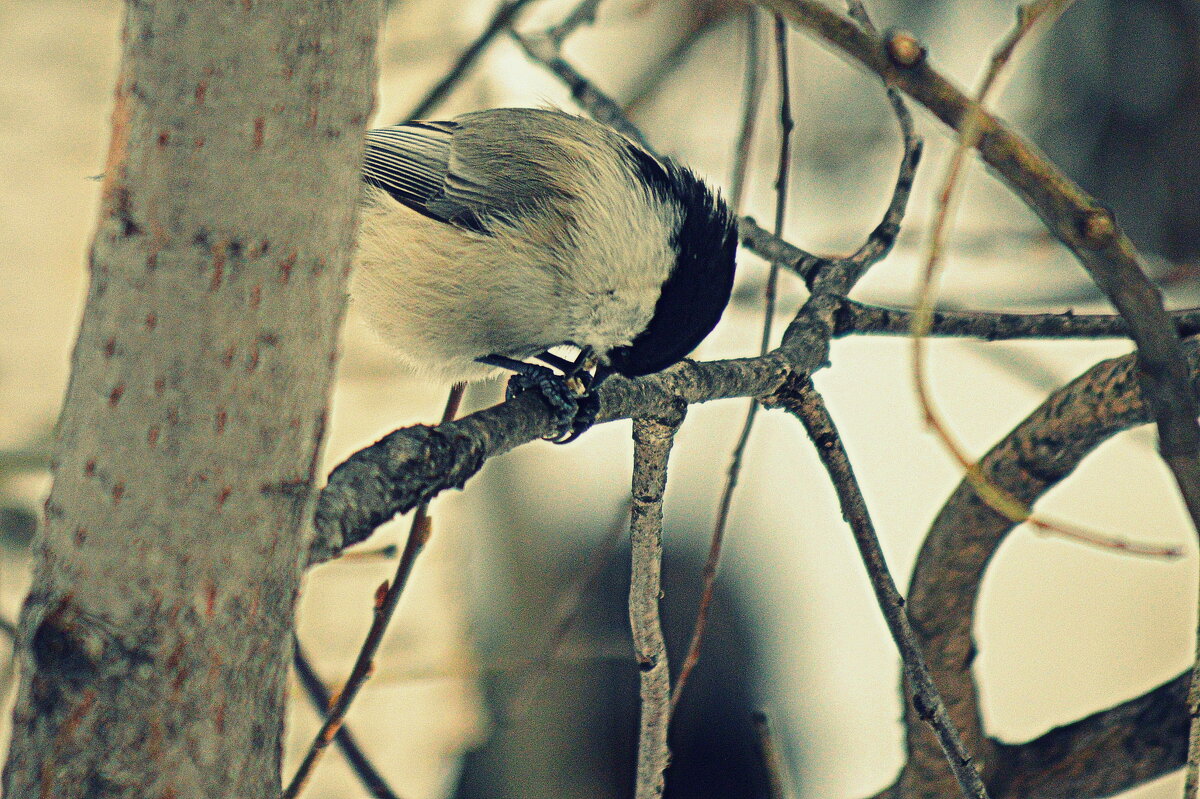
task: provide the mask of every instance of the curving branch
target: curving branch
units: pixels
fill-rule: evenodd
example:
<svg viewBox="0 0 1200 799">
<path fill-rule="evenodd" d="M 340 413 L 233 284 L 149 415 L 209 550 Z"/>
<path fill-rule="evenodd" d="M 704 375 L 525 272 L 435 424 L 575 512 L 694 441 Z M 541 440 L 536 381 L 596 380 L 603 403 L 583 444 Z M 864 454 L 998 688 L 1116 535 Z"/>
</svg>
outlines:
<svg viewBox="0 0 1200 799">
<path fill-rule="evenodd" d="M 783 14 L 793 23 L 810 31 L 921 103 L 947 125 L 959 131 L 969 118 L 976 126 L 978 152 L 1074 254 L 1129 325 L 1130 335 L 1138 346 L 1138 373 L 1150 411 L 1158 427 L 1160 453 L 1175 477 L 1195 527 L 1200 530 L 1200 428 L 1196 421 L 1200 411 L 1186 365 L 1180 336 L 1164 310 L 1161 294 L 1145 274 L 1139 255 L 1109 210 L 1084 192 L 1028 142 L 975 103 L 929 65 L 924 49 L 908 34 L 894 33 L 885 40 L 813 0 L 761 0 L 761 4 Z"/>
<path fill-rule="evenodd" d="M 1097 735 L 1098 723 L 1093 721 L 1071 733 L 1077 741 L 1090 740 L 1092 748 L 1086 753 L 1081 745 L 1051 747 L 1045 737 L 1021 746 L 1002 746 L 984 736 L 972 666 L 975 650 L 972 635 L 974 612 L 980 586 L 992 556 L 1016 524 L 987 506 L 964 480 L 950 497 L 933 524 L 919 554 L 908 593 L 908 614 L 924 648 L 929 667 L 967 741 L 980 741 L 993 755 L 983 761 L 985 782 L 996 783 L 998 797 L 1017 790 L 1015 781 L 1007 783 L 1002 775 L 1014 773 L 1006 766 L 1039 763 L 1044 775 L 1065 774 L 1062 763 L 1090 758 L 1087 773 L 1074 775 L 1071 789 L 1055 790 L 1054 795 L 1107 796 L 1097 788 L 1114 774 L 1141 774 L 1128 750 L 1119 749 L 1120 742 L 1136 735 L 1164 738 L 1159 749 L 1172 751 L 1168 728 L 1151 717 L 1153 731 L 1128 729 L 1122 734 Z M 1087 454 L 1116 433 L 1152 420 L 1139 383 L 1133 355 L 1101 362 L 1051 396 L 979 461 L 983 475 L 1029 505 L 1072 472 Z M 908 717 L 908 760 L 894 788 L 903 796 L 914 788 L 946 783 L 945 768 L 938 745 L 925 733 L 910 710 Z M 1200 344 L 1189 342 L 1185 351 L 1193 375 L 1200 369 Z M 1165 773 L 1171 759 L 1159 753 L 1152 760 L 1156 774 Z M 1043 784 L 1050 777 L 1024 776 L 1021 785 Z M 1120 715 L 1115 709 L 1103 718 L 1110 724 Z"/>
<path fill-rule="evenodd" d="M 1185 765 L 1189 719 L 1187 697 L 1191 674 L 1189 670 L 1138 698 L 1050 731 L 1036 739 L 1020 745 L 997 745 L 998 799 L 1051 799 L 1064 796 L 1113 796 L 1178 769 Z"/>
</svg>

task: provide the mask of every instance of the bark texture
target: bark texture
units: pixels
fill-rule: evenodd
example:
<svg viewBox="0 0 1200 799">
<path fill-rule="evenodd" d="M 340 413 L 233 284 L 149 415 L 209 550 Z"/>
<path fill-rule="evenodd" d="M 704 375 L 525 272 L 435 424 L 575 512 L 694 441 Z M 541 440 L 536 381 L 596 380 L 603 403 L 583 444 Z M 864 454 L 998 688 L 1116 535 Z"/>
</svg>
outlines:
<svg viewBox="0 0 1200 799">
<path fill-rule="evenodd" d="M 307 548 L 305 529 L 336 355 L 352 239 L 361 138 L 373 101 L 375 36 L 381 16 L 381 0 L 350 4 L 323 0 L 128 0 L 101 216 L 90 256 L 90 286 L 55 449 L 54 480 L 37 549 L 36 574 L 21 620 L 22 678 L 3 790 L 7 797 L 275 797 L 279 791 L 280 745 L 293 604 Z"/>
</svg>

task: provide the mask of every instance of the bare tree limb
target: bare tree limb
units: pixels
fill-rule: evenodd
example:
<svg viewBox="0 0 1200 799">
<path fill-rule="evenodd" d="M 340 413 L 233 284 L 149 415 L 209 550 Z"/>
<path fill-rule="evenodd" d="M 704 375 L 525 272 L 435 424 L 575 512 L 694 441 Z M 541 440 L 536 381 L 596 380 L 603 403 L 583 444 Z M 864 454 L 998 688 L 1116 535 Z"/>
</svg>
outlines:
<svg viewBox="0 0 1200 799">
<path fill-rule="evenodd" d="M 958 131 L 969 117 L 978 122 L 978 153 L 994 168 L 1064 244 L 1069 247 L 1130 326 L 1130 334 L 1138 347 L 1139 374 L 1158 425 L 1160 452 L 1175 478 L 1195 526 L 1200 530 L 1200 430 L 1195 394 L 1185 364 L 1180 337 L 1164 311 L 1160 291 L 1147 279 L 1134 246 L 1118 226 L 1111 212 L 1089 196 L 1025 140 L 976 104 L 929 65 L 923 48 L 906 34 L 894 34 L 885 41 L 814 0 L 762 0 L 762 4 L 785 15 L 790 21 L 809 30 L 927 107 L 943 122 Z"/>
<path fill-rule="evenodd" d="M 482 467 L 487 458 L 504 453 L 553 432 L 553 412 L 537 392 L 527 392 L 509 401 L 437 427 L 419 425 L 398 430 L 357 453 L 335 468 L 320 495 L 314 520 L 317 533 L 309 563 L 326 561 L 347 546 L 365 540 L 379 525 L 450 488 L 459 488 Z M 609 378 L 599 392 L 601 406 L 598 422 L 669 413 L 679 398 L 690 404 L 734 397 L 761 396 L 771 393 L 791 369 L 783 355 L 775 351 L 764 357 L 701 363 L 685 361 L 657 374 L 632 380 L 616 376 Z"/>
<path fill-rule="evenodd" d="M 435 110 L 462 80 L 494 39 L 511 28 L 530 0 L 502 0 L 485 29 L 461 54 L 454 65 L 424 97 L 418 102 L 401 122 L 422 118 Z"/>
<path fill-rule="evenodd" d="M 994 91 L 1000 86 L 1000 78 L 1019 45 L 1041 22 L 1048 24 L 1058 17 L 1073 0 L 1035 0 L 1028 5 L 1019 7 L 1017 23 L 993 53 L 969 111 L 958 130 L 958 139 L 950 157 L 929 235 L 927 251 L 919 280 L 910 338 L 910 359 L 912 379 L 919 408 L 926 426 L 953 458 L 980 496 L 993 507 L 1017 521 L 1029 521 L 1044 529 L 1070 534 L 1076 533 L 1065 525 L 1033 516 L 1031 509 L 1017 501 L 981 476 L 971 455 L 954 433 L 934 398 L 928 372 L 926 338 L 942 273 L 947 243 L 960 193 L 959 189 L 969 153 L 979 144 L 981 114 Z"/>
<path fill-rule="evenodd" d="M 939 693 L 932 670 L 927 667 L 921 645 L 905 611 L 905 603 L 890 574 L 862 494 L 834 423 L 822 399 L 809 380 L 790 378 L 771 400 L 798 417 L 813 442 L 834 486 L 844 518 L 849 525 L 891 635 L 901 655 L 911 705 L 905 702 L 906 713 L 915 715 L 934 731 L 940 750 L 937 760 L 943 772 L 947 763 L 963 795 L 975 799 L 984 799 L 988 794 L 978 768 L 983 767 L 992 759 L 992 748 L 978 725 L 966 727 L 961 736 L 964 722 L 956 702 L 950 706 L 956 711 L 953 718 Z M 925 729 L 921 724 L 910 725 L 910 737 L 912 728 Z"/>
<path fill-rule="evenodd" d="M 1077 314 L 1071 311 L 1039 314 L 1009 313 L 994 313 L 978 311 L 934 311 L 931 321 L 930 335 L 980 338 L 988 341 L 1037 338 L 1127 338 L 1129 327 L 1121 315 Z M 912 323 L 912 309 L 873 306 L 847 299 L 838 314 L 835 336 L 891 334 L 906 335 Z M 1172 319 L 1181 337 L 1188 337 L 1200 334 L 1200 309 L 1194 308 L 1172 312 Z"/>
<path fill-rule="evenodd" d="M 633 422 L 634 454 L 631 525 L 632 569 L 629 597 L 629 612 L 635 653 L 640 675 L 640 727 L 635 788 L 635 799 L 654 799 L 662 796 L 665 785 L 664 773 L 669 763 L 668 731 L 671 714 L 671 689 L 666 646 L 659 614 L 659 598 L 661 591 L 663 499 L 667 482 L 667 466 L 675 435 L 686 411 L 686 405 L 680 403 L 674 414 L 666 418 L 635 418 Z"/>
<path fill-rule="evenodd" d="M 935 521 L 919 553 L 908 593 L 908 614 L 923 645 L 933 677 L 944 692 L 969 740 L 983 738 L 977 694 L 971 667 L 975 651 L 972 635 L 975 604 L 986 567 L 1002 541 L 1018 525 L 985 505 L 965 480 L 952 494 Z M 993 482 L 1029 505 L 1069 475 L 1090 451 L 1116 433 L 1151 419 L 1139 389 L 1133 355 L 1101 362 L 1053 395 L 980 460 L 980 470 Z M 901 788 L 927 784 L 941 767 L 917 723 L 908 728 L 910 758 L 898 783 Z M 1127 755 L 1100 751 L 1090 768 L 1096 776 L 1110 768 L 1120 772 L 1131 769 Z M 1200 345 L 1190 342 L 1187 349 L 1193 372 L 1200 366 Z M 985 779 L 999 773 L 989 761 Z M 1044 760 L 1048 747 L 1041 747 L 1043 764 L 1048 770 L 1054 765 Z M 1065 791 L 1056 795 L 1105 795 Z M 1064 750 L 1063 755 L 1080 756 Z"/>
</svg>

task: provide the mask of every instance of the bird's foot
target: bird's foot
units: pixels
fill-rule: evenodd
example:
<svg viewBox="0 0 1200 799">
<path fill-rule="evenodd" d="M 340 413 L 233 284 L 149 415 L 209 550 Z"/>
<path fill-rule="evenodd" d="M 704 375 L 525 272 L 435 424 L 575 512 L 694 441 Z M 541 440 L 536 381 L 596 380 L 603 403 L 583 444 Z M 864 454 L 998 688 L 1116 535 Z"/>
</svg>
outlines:
<svg viewBox="0 0 1200 799">
<path fill-rule="evenodd" d="M 561 374 L 546 366 L 497 355 L 485 356 L 477 361 L 510 370 L 514 373 L 507 384 L 506 399 L 511 399 L 530 390 L 537 390 L 550 406 L 555 416 L 556 432 L 544 438 L 558 444 L 565 444 L 574 440 L 593 425 L 599 410 L 599 399 L 591 390 L 596 383 L 593 374 L 587 370 L 585 356 L 590 359 L 590 353 L 582 353 L 579 359 L 573 362 L 548 353 L 544 353 L 537 358 L 563 370 Z"/>
</svg>

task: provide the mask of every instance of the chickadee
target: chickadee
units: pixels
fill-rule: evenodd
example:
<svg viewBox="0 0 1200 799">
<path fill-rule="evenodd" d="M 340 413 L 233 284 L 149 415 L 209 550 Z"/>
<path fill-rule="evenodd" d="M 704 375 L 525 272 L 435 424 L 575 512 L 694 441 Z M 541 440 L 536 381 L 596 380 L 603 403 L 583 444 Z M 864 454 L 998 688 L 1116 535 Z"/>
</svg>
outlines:
<svg viewBox="0 0 1200 799">
<path fill-rule="evenodd" d="M 594 420 L 595 406 L 587 407 L 588 389 L 613 372 L 631 377 L 654 373 L 683 359 L 714 328 L 730 298 L 737 241 L 735 221 L 723 201 L 690 171 L 668 160 L 659 160 L 609 128 L 590 120 L 552 110 L 513 108 L 468 113 L 451 121 L 417 121 L 367 132 L 354 294 L 371 325 L 415 371 L 457 383 L 496 376 L 498 367 L 516 372 L 509 393 L 535 384 L 560 413 L 560 440 L 572 440 Z M 571 362 L 548 351 L 563 344 L 579 348 L 581 357 Z M 565 380 L 581 377 L 582 392 L 566 389 Z M 523 361 L 531 357 L 558 368 L 563 374 Z"/>
</svg>

